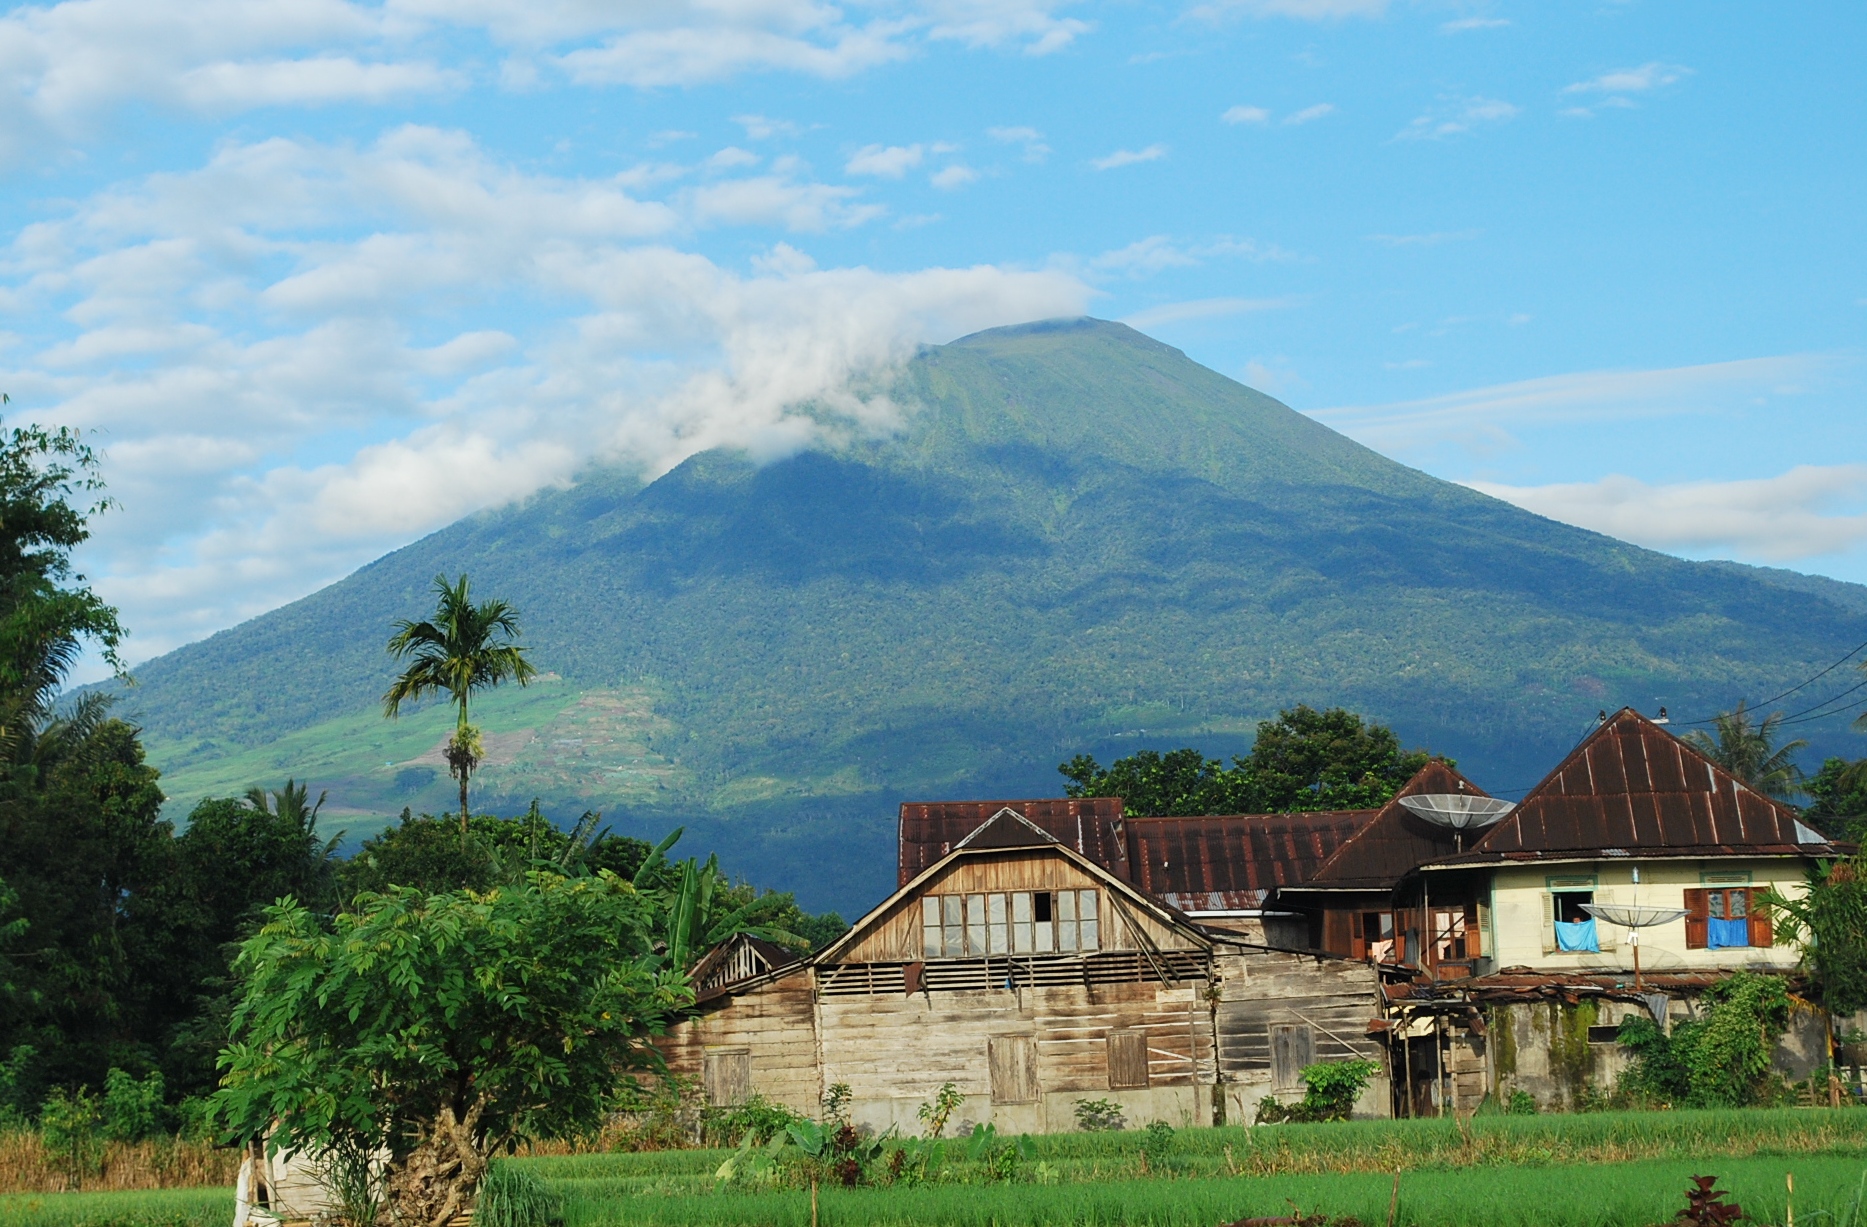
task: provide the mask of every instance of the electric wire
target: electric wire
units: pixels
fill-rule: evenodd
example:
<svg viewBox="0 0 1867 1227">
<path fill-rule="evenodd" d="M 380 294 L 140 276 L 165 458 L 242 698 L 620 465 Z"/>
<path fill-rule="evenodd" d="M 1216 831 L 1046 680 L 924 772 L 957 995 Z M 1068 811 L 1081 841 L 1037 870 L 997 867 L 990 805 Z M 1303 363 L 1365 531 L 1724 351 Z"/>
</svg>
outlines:
<svg viewBox="0 0 1867 1227">
<path fill-rule="evenodd" d="M 1766 700 L 1750 705 L 1754 709 L 1764 708 L 1801 690 L 1840 667 L 1867 648 L 1867 641 L 1854 648 L 1833 663 L 1794 686 Z M 1690 720 L 1678 720 L 1673 723 L 1685 726 L 1690 726 L 1714 724 L 1719 717 L 1715 715 L 1710 717 Z"/>
</svg>

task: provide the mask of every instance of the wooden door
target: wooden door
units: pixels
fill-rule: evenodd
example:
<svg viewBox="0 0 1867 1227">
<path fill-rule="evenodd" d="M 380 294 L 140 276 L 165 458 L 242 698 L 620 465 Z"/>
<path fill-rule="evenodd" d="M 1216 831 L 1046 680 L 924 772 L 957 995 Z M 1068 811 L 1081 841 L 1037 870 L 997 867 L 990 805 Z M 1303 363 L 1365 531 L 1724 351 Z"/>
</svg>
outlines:
<svg viewBox="0 0 1867 1227">
<path fill-rule="evenodd" d="M 745 1103 L 750 1096 L 749 1048 L 712 1050 L 705 1053 L 703 1067 L 703 1084 L 708 1103 L 715 1106 L 732 1106 Z"/>
<path fill-rule="evenodd" d="M 1109 1083 L 1110 1090 L 1146 1088 L 1149 1084 L 1148 1056 L 1145 1031 L 1131 1029 L 1115 1029 L 1107 1035 Z"/>
<path fill-rule="evenodd" d="M 1305 1024 L 1273 1024 L 1269 1029 L 1274 1089 L 1292 1089 L 1302 1085 L 1300 1076 L 1301 1070 L 1314 1062 L 1314 1044 L 1312 1028 Z"/>
</svg>

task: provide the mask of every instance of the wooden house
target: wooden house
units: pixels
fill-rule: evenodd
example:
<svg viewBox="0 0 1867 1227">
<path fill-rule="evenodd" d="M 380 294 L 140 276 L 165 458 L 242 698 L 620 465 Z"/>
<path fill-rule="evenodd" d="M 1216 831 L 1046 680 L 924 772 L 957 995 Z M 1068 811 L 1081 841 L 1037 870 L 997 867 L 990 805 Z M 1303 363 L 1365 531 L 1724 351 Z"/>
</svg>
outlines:
<svg viewBox="0 0 1867 1227">
<path fill-rule="evenodd" d="M 921 1130 L 918 1110 L 949 1082 L 965 1097 L 954 1123 L 991 1121 L 1004 1131 L 1070 1130 L 1082 1099 L 1114 1099 L 1130 1122 L 1200 1123 L 1237 1116 L 1262 1096 L 1301 1097 L 1298 1071 L 1311 1061 L 1380 1055 L 1381 1042 L 1370 1033 L 1380 1007 L 1378 977 L 1366 963 L 1318 954 L 1276 950 L 1201 924 L 1086 853 L 1119 863 L 1113 849 L 1124 841 L 1107 807 L 1070 814 L 1061 802 L 1046 815 L 1068 842 L 1010 804 L 979 818 L 962 835 L 944 828 L 949 811 L 921 813 L 903 828 L 904 883 L 838 941 L 806 961 L 757 963 L 745 950 L 717 958 L 709 969 L 725 977 L 703 989 L 697 1017 L 677 1028 L 664 1047 L 671 1069 L 702 1080 L 712 1103 L 735 1103 L 754 1093 L 810 1112 L 832 1085 L 848 1086 L 852 1119 L 875 1129 Z M 1384 1115 L 1388 1092 L 1383 1079 L 1365 1101 Z"/>
</svg>

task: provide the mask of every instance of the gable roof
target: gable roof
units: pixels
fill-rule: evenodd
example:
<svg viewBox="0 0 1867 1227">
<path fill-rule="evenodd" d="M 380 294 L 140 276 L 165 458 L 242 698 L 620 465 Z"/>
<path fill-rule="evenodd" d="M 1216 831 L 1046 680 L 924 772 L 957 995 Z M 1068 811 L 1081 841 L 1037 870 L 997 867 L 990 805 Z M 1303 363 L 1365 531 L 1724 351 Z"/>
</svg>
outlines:
<svg viewBox="0 0 1867 1227">
<path fill-rule="evenodd" d="M 1000 855 L 1009 850 L 1037 850 L 1063 858 L 1093 878 L 1103 883 L 1112 893 L 1162 923 L 1179 930 L 1199 947 L 1210 948 L 1211 940 L 1202 927 L 1171 904 L 1136 887 L 1115 872 L 1079 852 L 1067 842 L 1054 837 L 1011 807 L 1021 803 L 999 803 L 997 812 L 975 829 L 962 835 L 953 849 L 915 875 L 854 923 L 846 933 L 812 957 L 812 965 L 832 963 L 867 934 L 905 900 L 918 896 L 925 885 L 951 864 L 963 858 Z M 984 836 L 975 842 L 972 835 Z"/>
<path fill-rule="evenodd" d="M 1458 863 L 1597 852 L 1613 855 L 1839 855 L 1841 849 L 1801 822 L 1794 808 L 1756 792 L 1687 743 L 1631 709 L 1625 707 L 1597 727 Z"/>
<path fill-rule="evenodd" d="M 1410 779 L 1367 822 L 1295 889 L 1386 891 L 1394 888 L 1405 875 L 1423 862 L 1452 854 L 1456 846 L 1452 832 L 1423 820 L 1399 803 L 1401 797 L 1429 794 L 1464 793 L 1480 797 L 1488 795 L 1444 760 L 1432 759 Z"/>
<path fill-rule="evenodd" d="M 1129 818 L 1125 824 L 1130 846 L 1129 875 L 1135 885 L 1190 913 L 1258 909 L 1270 890 L 1303 882 L 1376 815 L 1375 809 L 1186 817 Z"/>
<path fill-rule="evenodd" d="M 698 962 L 690 974 L 690 980 L 696 991 L 696 1004 L 723 994 L 741 991 L 782 971 L 800 969 L 807 956 L 753 935 L 740 933 L 718 944 Z"/>
<path fill-rule="evenodd" d="M 994 816 L 1007 809 L 1102 868 L 1125 880 L 1128 876 L 1128 854 L 1121 831 L 1122 803 L 1119 798 L 1053 798 L 998 801 L 909 802 L 899 806 L 898 885 L 904 885 L 946 856 Z"/>
</svg>

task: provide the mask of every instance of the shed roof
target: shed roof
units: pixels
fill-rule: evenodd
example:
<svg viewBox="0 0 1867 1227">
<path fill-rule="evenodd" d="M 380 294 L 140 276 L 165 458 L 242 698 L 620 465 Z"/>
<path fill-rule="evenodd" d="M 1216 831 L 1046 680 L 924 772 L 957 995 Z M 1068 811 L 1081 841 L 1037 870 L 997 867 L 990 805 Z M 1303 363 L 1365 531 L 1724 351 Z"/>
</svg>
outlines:
<svg viewBox="0 0 1867 1227">
<path fill-rule="evenodd" d="M 1121 833 L 1122 805 L 1120 798 L 1051 798 L 1019 800 L 924 802 L 903 803 L 899 809 L 898 885 L 905 885 L 960 846 L 962 842 L 1002 810 L 1009 810 L 1087 859 L 1124 880 L 1128 878 L 1128 853 Z"/>
<path fill-rule="evenodd" d="M 1583 852 L 1644 856 L 1667 855 L 1837 855 L 1842 850 L 1802 822 L 1792 807 L 1756 792 L 1688 744 L 1630 708 L 1623 708 L 1592 731 L 1507 817 L 1490 830 L 1468 855 L 1454 859 L 1457 864 L 1555 857 Z"/>
<path fill-rule="evenodd" d="M 1443 857 L 1456 849 L 1452 832 L 1423 820 L 1399 803 L 1399 797 L 1440 793 L 1464 793 L 1477 796 L 1488 795 L 1442 759 L 1433 759 L 1402 786 L 1391 801 L 1370 814 L 1370 818 L 1298 887 L 1309 889 L 1387 891 L 1421 863 Z"/>
<path fill-rule="evenodd" d="M 1129 818 L 1125 823 L 1129 846 L 1129 877 L 1137 886 L 1191 911 L 1230 910 L 1258 908 L 1270 890 L 1303 882 L 1351 837 L 1375 816 L 1374 809 L 1186 817 Z"/>
</svg>

